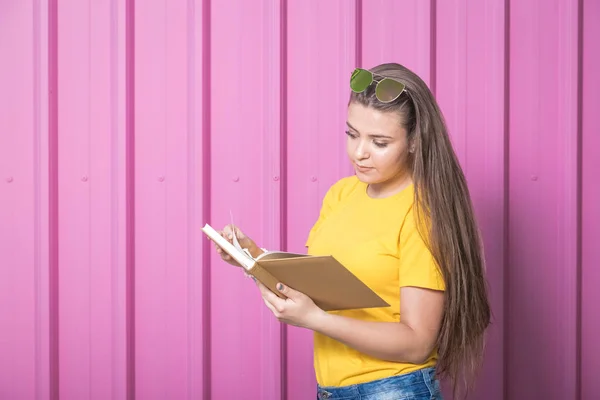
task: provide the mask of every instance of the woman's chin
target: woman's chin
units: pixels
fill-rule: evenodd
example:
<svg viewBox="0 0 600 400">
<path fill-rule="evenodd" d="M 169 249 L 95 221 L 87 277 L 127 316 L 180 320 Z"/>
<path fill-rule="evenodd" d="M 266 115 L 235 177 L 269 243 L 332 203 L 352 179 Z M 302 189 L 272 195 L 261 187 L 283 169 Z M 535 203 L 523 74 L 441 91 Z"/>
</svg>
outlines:
<svg viewBox="0 0 600 400">
<path fill-rule="evenodd" d="M 380 179 L 378 179 L 378 177 L 373 174 L 365 173 L 359 172 L 361 171 L 356 171 L 355 175 L 361 182 L 367 184 L 371 184 L 371 185 L 380 183 Z"/>
</svg>

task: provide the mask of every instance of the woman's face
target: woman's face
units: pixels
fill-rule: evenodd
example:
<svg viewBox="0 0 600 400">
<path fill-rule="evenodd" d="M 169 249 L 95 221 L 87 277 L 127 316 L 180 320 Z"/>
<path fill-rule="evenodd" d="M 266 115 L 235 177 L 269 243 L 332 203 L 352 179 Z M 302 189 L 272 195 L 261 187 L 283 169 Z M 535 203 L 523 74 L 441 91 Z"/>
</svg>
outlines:
<svg viewBox="0 0 600 400">
<path fill-rule="evenodd" d="M 395 113 L 385 113 L 353 102 L 348 106 L 347 126 L 347 153 L 354 167 L 357 177 L 363 182 L 369 185 L 370 194 L 385 196 L 392 194 L 396 189 L 400 189 L 410 177 L 408 169 L 408 151 L 407 132 L 403 127 L 399 116 Z"/>
</svg>

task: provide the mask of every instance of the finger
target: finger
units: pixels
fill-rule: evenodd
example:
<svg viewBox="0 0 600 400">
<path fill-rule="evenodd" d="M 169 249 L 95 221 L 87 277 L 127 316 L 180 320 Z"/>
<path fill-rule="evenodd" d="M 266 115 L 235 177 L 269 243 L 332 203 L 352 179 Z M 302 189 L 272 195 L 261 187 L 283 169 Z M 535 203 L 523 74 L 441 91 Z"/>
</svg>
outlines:
<svg viewBox="0 0 600 400">
<path fill-rule="evenodd" d="M 229 255 L 225 252 L 224 251 L 220 246 L 216 245 L 215 244 L 216 252 L 223 257 L 229 257 Z"/>
<path fill-rule="evenodd" d="M 264 303 L 267 307 L 273 314 L 276 318 L 280 318 L 281 316 L 281 314 L 279 312 L 273 305 L 263 298 L 263 301 Z"/>
<path fill-rule="evenodd" d="M 259 289 L 264 300 L 268 301 L 271 304 L 280 312 L 283 312 L 284 306 L 285 308 L 286 299 L 282 299 L 261 283 L 257 280 L 256 282 Z"/>
<path fill-rule="evenodd" d="M 260 281 L 256 280 L 256 284 L 260 291 L 263 298 L 269 295 L 270 292 L 271 294 L 271 291 L 265 286 Z"/>
<path fill-rule="evenodd" d="M 281 293 L 286 297 L 292 300 L 297 300 L 301 298 L 304 294 L 289 287 L 288 286 L 281 283 L 278 283 L 276 286 L 277 290 Z"/>
<path fill-rule="evenodd" d="M 236 237 L 241 240 L 246 238 L 244 234 L 239 228 L 239 227 L 234 226 L 233 229 L 234 229 L 236 233 Z"/>
<path fill-rule="evenodd" d="M 261 289 L 262 296 L 263 300 L 268 306 L 271 310 L 279 316 L 282 315 L 285 309 L 285 300 L 281 299 L 277 296 L 273 294 L 270 290 L 263 285 Z"/>
<path fill-rule="evenodd" d="M 275 299 L 279 299 L 279 297 L 275 294 L 267 287 L 262 283 L 256 279 L 256 283 L 263 297 L 264 297 L 268 299 L 273 303 Z"/>
<path fill-rule="evenodd" d="M 233 238 L 233 230 L 231 225 L 226 225 L 223 230 L 222 232 L 222 236 L 228 240 L 230 240 L 230 242 Z"/>
<path fill-rule="evenodd" d="M 216 245 L 215 244 L 216 251 L 221 257 L 222 258 L 227 260 L 231 258 L 220 246 Z"/>
<path fill-rule="evenodd" d="M 223 235 L 226 239 L 231 240 L 233 239 L 233 232 L 235 232 L 237 239 L 240 240 L 245 239 L 246 237 L 242 230 L 238 227 L 231 224 L 227 224 L 223 230 Z"/>
</svg>

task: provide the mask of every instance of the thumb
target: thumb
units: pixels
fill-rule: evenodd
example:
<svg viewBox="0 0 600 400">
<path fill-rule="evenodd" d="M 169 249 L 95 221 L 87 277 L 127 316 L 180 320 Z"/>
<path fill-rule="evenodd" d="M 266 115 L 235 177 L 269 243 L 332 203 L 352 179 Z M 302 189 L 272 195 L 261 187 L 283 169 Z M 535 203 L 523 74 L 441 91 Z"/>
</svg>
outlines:
<svg viewBox="0 0 600 400">
<path fill-rule="evenodd" d="M 241 229 L 236 226 L 234 226 L 233 229 L 235 230 L 236 236 L 239 239 L 245 239 L 246 237 L 242 231 L 241 230 Z"/>
<path fill-rule="evenodd" d="M 298 300 L 301 295 L 301 293 L 281 283 L 278 283 L 276 287 L 279 292 L 283 294 L 288 298 L 292 300 Z"/>
<path fill-rule="evenodd" d="M 230 224 L 225 227 L 224 231 L 223 231 L 227 238 L 231 240 L 233 237 L 234 232 L 238 240 L 245 238 L 245 236 L 242 232 L 238 227 L 231 224 Z"/>
</svg>

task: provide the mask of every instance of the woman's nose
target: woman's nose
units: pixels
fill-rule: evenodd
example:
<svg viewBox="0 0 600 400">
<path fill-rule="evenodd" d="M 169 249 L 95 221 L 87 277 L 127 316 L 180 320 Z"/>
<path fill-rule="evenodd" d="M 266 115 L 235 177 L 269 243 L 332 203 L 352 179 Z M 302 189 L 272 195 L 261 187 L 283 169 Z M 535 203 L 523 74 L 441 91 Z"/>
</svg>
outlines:
<svg viewBox="0 0 600 400">
<path fill-rule="evenodd" d="M 366 144 L 362 141 L 358 141 L 358 142 L 355 149 L 355 157 L 358 159 L 363 159 L 368 158 L 368 153 L 366 148 Z"/>
</svg>

